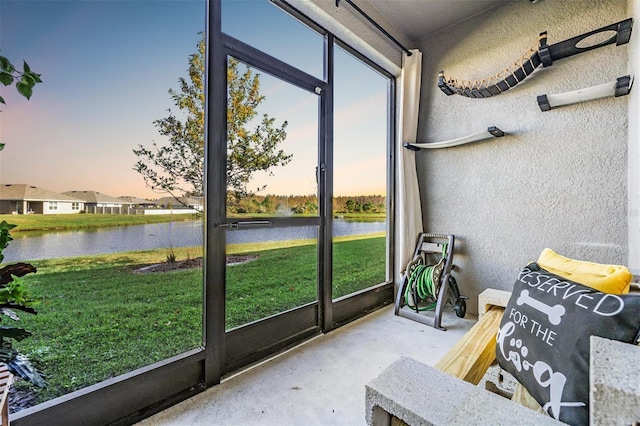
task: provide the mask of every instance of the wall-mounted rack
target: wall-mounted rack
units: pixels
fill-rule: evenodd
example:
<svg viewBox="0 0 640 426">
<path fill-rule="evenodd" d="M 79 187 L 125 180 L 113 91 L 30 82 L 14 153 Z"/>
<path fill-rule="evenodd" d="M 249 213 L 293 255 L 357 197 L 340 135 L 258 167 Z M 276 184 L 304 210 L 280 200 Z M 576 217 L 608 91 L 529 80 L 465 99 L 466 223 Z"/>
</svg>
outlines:
<svg viewBox="0 0 640 426">
<path fill-rule="evenodd" d="M 541 65 L 545 67 L 551 66 L 554 61 L 615 43 L 618 47 L 629 42 L 633 23 L 632 17 L 627 19 L 551 45 L 547 45 L 547 32 L 542 32 L 539 37 L 537 48 L 532 48 L 511 66 L 504 70 L 488 78 L 472 81 L 451 78 L 444 76 L 444 71 L 440 71 L 438 82 L 439 88 L 447 95 L 457 94 L 471 98 L 482 98 L 494 96 L 504 92 L 514 87 L 526 78 Z M 614 33 L 610 37 L 599 43 L 590 43 L 590 37 L 597 39 L 598 34 Z"/>
<path fill-rule="evenodd" d="M 579 89 L 574 91 L 558 94 L 545 94 L 537 96 L 537 101 L 540 108 L 543 112 L 561 106 L 607 97 L 618 97 L 627 95 L 630 91 L 633 83 L 633 76 L 627 75 L 618 78 L 614 81 L 587 88 Z"/>
<path fill-rule="evenodd" d="M 418 151 L 421 149 L 436 149 L 453 147 L 473 142 L 484 140 L 493 137 L 501 137 L 505 135 L 503 131 L 494 126 L 492 126 L 483 131 L 466 136 L 455 139 L 440 142 L 426 143 L 404 143 L 403 146 L 408 149 L 414 151 Z"/>
</svg>

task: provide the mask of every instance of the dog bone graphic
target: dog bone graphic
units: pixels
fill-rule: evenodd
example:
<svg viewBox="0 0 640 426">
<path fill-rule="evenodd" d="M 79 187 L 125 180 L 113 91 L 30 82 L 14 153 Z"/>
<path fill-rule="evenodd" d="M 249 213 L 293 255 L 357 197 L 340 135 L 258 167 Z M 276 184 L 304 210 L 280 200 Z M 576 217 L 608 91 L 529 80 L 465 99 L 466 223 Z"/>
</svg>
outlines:
<svg viewBox="0 0 640 426">
<path fill-rule="evenodd" d="M 565 313 L 565 309 L 562 305 L 558 304 L 551 306 L 545 304 L 531 297 L 528 290 L 522 290 L 522 291 L 516 302 L 518 306 L 526 304 L 535 309 L 547 315 L 549 320 L 551 324 L 556 325 L 560 324 L 561 318 Z"/>
</svg>

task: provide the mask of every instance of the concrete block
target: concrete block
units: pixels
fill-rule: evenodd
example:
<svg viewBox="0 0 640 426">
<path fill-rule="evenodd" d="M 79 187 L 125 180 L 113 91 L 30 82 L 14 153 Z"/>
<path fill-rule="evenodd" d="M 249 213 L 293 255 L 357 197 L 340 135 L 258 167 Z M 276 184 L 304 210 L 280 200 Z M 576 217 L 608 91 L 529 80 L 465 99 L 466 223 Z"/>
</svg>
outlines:
<svg viewBox="0 0 640 426">
<path fill-rule="evenodd" d="M 482 379 L 479 383 L 478 386 L 498 394 L 499 395 L 511 399 L 518 383 L 518 381 L 507 371 L 501 368 L 495 360 L 494 363 L 490 366 Z"/>
<path fill-rule="evenodd" d="M 366 386 L 366 420 L 368 425 L 389 425 L 391 416 L 397 417 L 409 425 L 463 425 L 474 424 L 513 425 L 515 420 L 519 425 L 559 425 L 563 424 L 552 418 L 513 403 L 506 399 L 449 375 L 412 359 L 403 357 L 384 370 L 380 375 Z"/>
<path fill-rule="evenodd" d="M 492 306 L 506 307 L 507 304 L 511 296 L 511 292 L 502 290 L 492 289 L 485 289 L 478 297 L 478 320 L 486 313 L 488 309 Z"/>
<path fill-rule="evenodd" d="M 591 335 L 590 342 L 590 425 L 625 425 L 640 421 L 640 347 L 631 344 L 614 341 Z"/>
</svg>

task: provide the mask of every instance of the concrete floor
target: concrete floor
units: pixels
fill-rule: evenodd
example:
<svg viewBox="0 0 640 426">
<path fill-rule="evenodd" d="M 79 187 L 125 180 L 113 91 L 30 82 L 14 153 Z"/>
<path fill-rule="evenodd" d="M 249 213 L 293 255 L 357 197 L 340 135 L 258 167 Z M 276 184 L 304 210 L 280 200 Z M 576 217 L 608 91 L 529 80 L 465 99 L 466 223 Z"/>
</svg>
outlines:
<svg viewBox="0 0 640 426">
<path fill-rule="evenodd" d="M 410 320 L 393 315 L 393 306 L 389 306 L 325 335 L 319 336 L 280 355 L 226 379 L 221 384 L 139 423 L 140 426 L 161 425 L 365 425 L 365 386 L 388 366 L 403 355 L 429 365 L 434 365 L 448 350 L 475 322 L 475 318 L 458 319 L 452 311 L 446 311 L 442 322 L 448 331 L 439 331 Z"/>
</svg>

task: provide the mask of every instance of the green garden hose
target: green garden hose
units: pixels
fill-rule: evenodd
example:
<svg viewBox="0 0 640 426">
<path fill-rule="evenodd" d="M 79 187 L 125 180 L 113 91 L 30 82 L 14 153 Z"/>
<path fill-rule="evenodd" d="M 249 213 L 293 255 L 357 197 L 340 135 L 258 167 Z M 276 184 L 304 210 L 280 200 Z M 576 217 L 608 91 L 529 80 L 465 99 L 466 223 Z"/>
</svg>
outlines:
<svg viewBox="0 0 640 426">
<path fill-rule="evenodd" d="M 434 275 L 436 268 L 439 264 L 444 262 L 446 255 L 446 243 L 443 247 L 441 260 L 435 265 L 417 265 L 410 275 L 404 296 L 407 304 L 411 309 L 416 309 L 419 311 L 431 310 L 435 308 L 437 303 L 439 285 L 435 282 Z M 423 307 L 417 307 L 417 301 L 413 300 L 416 306 L 411 306 L 408 301 L 410 300 L 409 296 L 412 288 L 415 288 L 419 299 L 424 300 L 430 298 L 436 301 Z"/>
<path fill-rule="evenodd" d="M 433 274 L 435 267 L 434 265 L 418 265 L 412 273 L 405 291 L 405 299 L 409 307 L 416 310 L 415 306 L 411 306 L 408 302 L 411 289 L 415 287 L 420 299 L 425 299 L 430 296 L 434 296 L 435 286 L 433 280 Z M 417 308 L 420 311 L 434 309 L 437 303 L 432 303 L 423 307 Z"/>
</svg>

